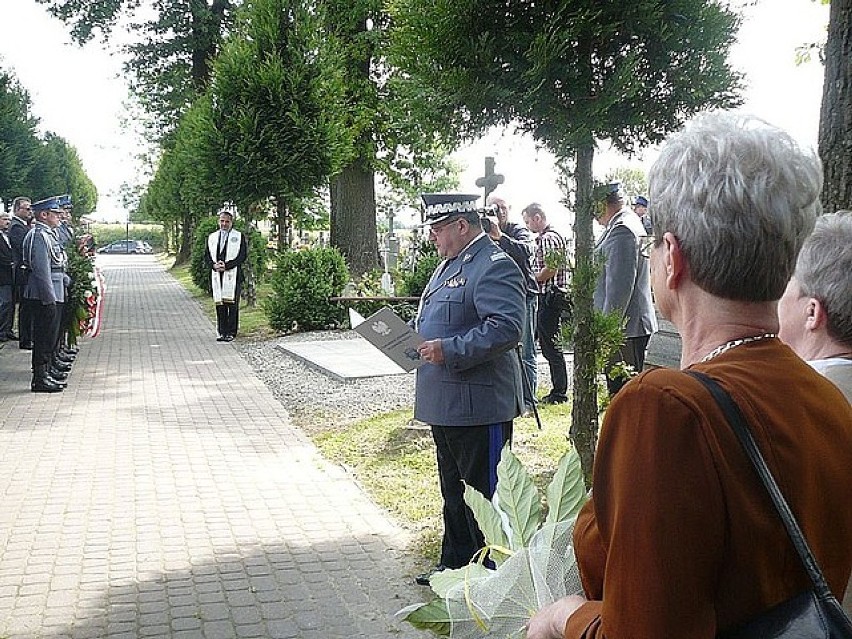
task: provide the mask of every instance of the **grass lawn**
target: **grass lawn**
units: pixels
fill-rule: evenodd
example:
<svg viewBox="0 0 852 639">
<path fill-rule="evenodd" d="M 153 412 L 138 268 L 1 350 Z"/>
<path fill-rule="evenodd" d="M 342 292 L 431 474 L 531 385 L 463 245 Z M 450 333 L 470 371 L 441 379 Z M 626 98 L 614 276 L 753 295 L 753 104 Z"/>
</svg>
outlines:
<svg viewBox="0 0 852 639">
<path fill-rule="evenodd" d="M 375 501 L 415 535 L 415 552 L 422 556 L 425 564 L 437 562 L 441 535 L 441 501 L 433 443 L 429 429 L 412 425 L 412 409 L 377 415 L 361 420 L 342 430 L 319 431 L 314 427 L 305 429 L 326 459 L 345 467 Z M 530 474 L 542 494 L 556 467 L 558 460 L 570 447 L 567 436 L 570 425 L 570 404 L 539 407 L 543 428 L 539 430 L 534 418 L 517 419 L 514 426 L 513 450 Z M 240 334 L 261 338 L 273 335 L 262 308 L 262 302 L 270 293 L 269 284 L 259 286 L 257 308 L 242 306 L 240 310 Z M 198 301 L 215 324 L 215 309 L 211 297 L 193 284 L 187 265 L 169 269 L 171 273 Z M 160 257 L 168 267 L 170 257 Z"/>
<path fill-rule="evenodd" d="M 316 434 L 313 440 L 326 458 L 347 468 L 377 503 L 388 511 L 401 523 L 415 534 L 416 551 L 429 563 L 437 562 L 440 545 L 441 523 L 441 501 L 433 442 L 428 428 L 411 427 L 411 410 L 404 410 L 375 416 L 358 422 L 344 430 Z M 566 435 L 570 422 L 570 411 L 565 405 L 544 407 L 540 414 L 544 427 L 539 431 L 533 418 L 515 420 L 513 450 L 527 469 L 542 494 L 556 467 L 558 460 L 570 448 Z"/>
</svg>

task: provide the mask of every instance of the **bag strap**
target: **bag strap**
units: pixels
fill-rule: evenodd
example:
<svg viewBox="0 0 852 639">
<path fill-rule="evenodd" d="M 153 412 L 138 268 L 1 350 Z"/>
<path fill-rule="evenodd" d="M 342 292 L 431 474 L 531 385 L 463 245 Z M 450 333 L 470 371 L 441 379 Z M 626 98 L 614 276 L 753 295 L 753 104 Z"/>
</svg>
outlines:
<svg viewBox="0 0 852 639">
<path fill-rule="evenodd" d="M 776 483 L 748 427 L 740 408 L 728 393 L 715 380 L 704 374 L 696 371 L 686 370 L 685 372 L 703 384 L 710 393 L 723 412 L 765 487 L 806 570 L 813 584 L 818 597 L 823 600 L 833 596 L 822 572 L 788 504 Z"/>
</svg>

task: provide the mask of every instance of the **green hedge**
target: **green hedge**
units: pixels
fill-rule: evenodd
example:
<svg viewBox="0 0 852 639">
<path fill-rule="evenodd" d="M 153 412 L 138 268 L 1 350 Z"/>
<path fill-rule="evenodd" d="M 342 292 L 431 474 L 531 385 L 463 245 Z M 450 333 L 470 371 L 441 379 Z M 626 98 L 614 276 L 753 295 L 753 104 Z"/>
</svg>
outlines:
<svg viewBox="0 0 852 639">
<path fill-rule="evenodd" d="M 289 250 L 279 255 L 272 279 L 272 295 L 266 300 L 265 309 L 270 324 L 274 329 L 287 332 L 318 330 L 339 327 L 345 316 L 345 309 L 339 304 L 329 301 L 329 297 L 339 296 L 350 276 L 341 252 L 334 248 L 314 248 L 301 250 Z"/>
</svg>

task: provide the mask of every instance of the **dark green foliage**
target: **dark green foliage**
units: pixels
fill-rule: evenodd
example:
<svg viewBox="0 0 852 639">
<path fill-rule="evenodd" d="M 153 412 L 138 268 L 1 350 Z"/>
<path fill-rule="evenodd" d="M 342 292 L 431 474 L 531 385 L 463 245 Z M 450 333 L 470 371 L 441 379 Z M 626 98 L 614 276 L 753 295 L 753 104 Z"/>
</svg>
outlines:
<svg viewBox="0 0 852 639">
<path fill-rule="evenodd" d="M 201 219 L 196 226 L 192 247 L 190 271 L 193 283 L 208 294 L 212 294 L 211 273 L 210 269 L 205 266 L 205 254 L 207 250 L 207 243 L 209 235 L 218 229 L 218 216 L 212 216 Z M 260 232 L 253 227 L 248 227 L 245 220 L 239 218 L 234 220 L 234 228 L 246 236 L 247 246 L 247 260 L 243 267 L 244 272 L 250 268 L 254 272 L 257 282 L 261 281 L 266 272 L 266 249 L 265 242 Z"/>
<path fill-rule="evenodd" d="M 88 319 L 88 309 L 87 298 L 96 292 L 93 282 L 93 264 L 91 260 L 79 252 L 73 244 L 69 244 L 65 249 L 68 257 L 67 272 L 71 279 L 71 284 L 66 301 L 70 306 L 70 324 L 64 328 L 68 330 L 69 341 L 73 346 L 81 333 L 81 322 Z"/>
<path fill-rule="evenodd" d="M 435 270 L 441 259 L 438 255 L 435 245 L 430 242 L 424 242 L 418 247 L 416 260 L 413 270 L 402 275 L 397 284 L 397 291 L 399 296 L 410 297 L 419 297 L 422 293 Z"/>
<path fill-rule="evenodd" d="M 304 250 L 287 251 L 279 256 L 272 280 L 273 295 L 266 302 L 266 310 L 270 324 L 274 329 L 285 332 L 314 330 L 332 328 L 340 325 L 345 317 L 345 310 L 342 305 L 329 301 L 329 297 L 339 296 L 349 276 L 344 259 L 339 251 L 333 248 L 317 248 Z"/>
<path fill-rule="evenodd" d="M 12 74 L 0 69 L 0 197 L 8 204 L 13 198 L 21 195 L 30 197 L 34 201 L 56 195 L 70 193 L 73 197 L 75 218 L 90 213 L 95 207 L 97 200 L 97 191 L 85 172 L 75 148 L 61 137 L 49 132 L 40 140 L 36 133 L 38 120 L 30 114 L 30 99 L 28 94 L 18 83 Z"/>
<path fill-rule="evenodd" d="M 239 13 L 234 35 L 228 39 L 215 63 L 210 92 L 211 98 L 208 126 L 212 127 L 204 151 L 216 167 L 215 176 L 227 198 L 239 202 L 252 202 L 269 197 L 306 197 L 325 185 L 328 177 L 338 169 L 349 155 L 351 140 L 343 123 L 347 108 L 343 100 L 342 74 L 334 39 L 322 32 L 321 16 L 298 0 L 249 0 Z"/>
</svg>

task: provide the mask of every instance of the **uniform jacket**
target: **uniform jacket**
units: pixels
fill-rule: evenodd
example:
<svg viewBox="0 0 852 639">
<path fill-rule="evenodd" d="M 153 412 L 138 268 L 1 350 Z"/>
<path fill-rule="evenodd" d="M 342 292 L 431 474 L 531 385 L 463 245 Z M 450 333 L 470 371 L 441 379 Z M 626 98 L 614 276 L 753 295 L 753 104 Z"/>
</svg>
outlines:
<svg viewBox="0 0 852 639">
<path fill-rule="evenodd" d="M 582 509 L 574 531 L 574 544 L 584 588 L 589 599 L 569 618 L 564 634 L 566 638 L 651 639 L 707 639 L 811 587 L 809 579 L 760 480 L 720 409 L 700 382 L 679 371 L 660 369 L 645 372 L 630 382 L 612 399 L 603 423 L 595 460 L 593 497 Z M 852 409 L 839 390 L 776 338 L 739 346 L 707 362 L 691 366 L 718 381 L 737 402 L 774 477 L 794 513 L 833 593 L 840 599 L 852 569 L 852 510 L 849 506 L 852 481 Z"/>
<path fill-rule="evenodd" d="M 65 287 L 68 282 L 68 277 L 64 271 L 67 259 L 63 250 L 56 236 L 51 228 L 40 222 L 36 222 L 23 241 L 23 259 L 29 273 L 27 283 L 24 289 L 24 297 L 28 299 L 37 300 L 46 305 L 65 301 Z"/>
<path fill-rule="evenodd" d="M 31 228 L 25 222 L 13 214 L 10 226 L 7 232 L 11 243 L 15 265 L 14 277 L 16 286 L 21 287 L 25 285 L 28 273 L 23 267 L 23 261 L 22 248 L 24 239 Z"/>
<path fill-rule="evenodd" d="M 520 414 L 522 388 L 518 357 L 515 349 L 521 337 L 526 307 L 526 292 L 522 275 L 516 263 L 489 238 L 483 234 L 469 245 L 455 258 L 439 265 L 422 295 L 415 327 L 425 340 L 441 338 L 445 361 L 439 365 L 425 363 L 416 370 L 415 418 L 428 424 L 442 426 L 469 426 L 494 424 L 511 420 Z"/>
<path fill-rule="evenodd" d="M 625 207 L 611 219 L 595 248 L 596 254 L 602 263 L 602 271 L 598 278 L 594 298 L 595 308 L 605 313 L 620 310 L 626 318 L 625 338 L 649 336 L 657 331 L 657 319 L 651 296 L 649 260 L 641 255 L 640 240 L 645 234 L 641 219 L 630 209 Z"/>
</svg>

